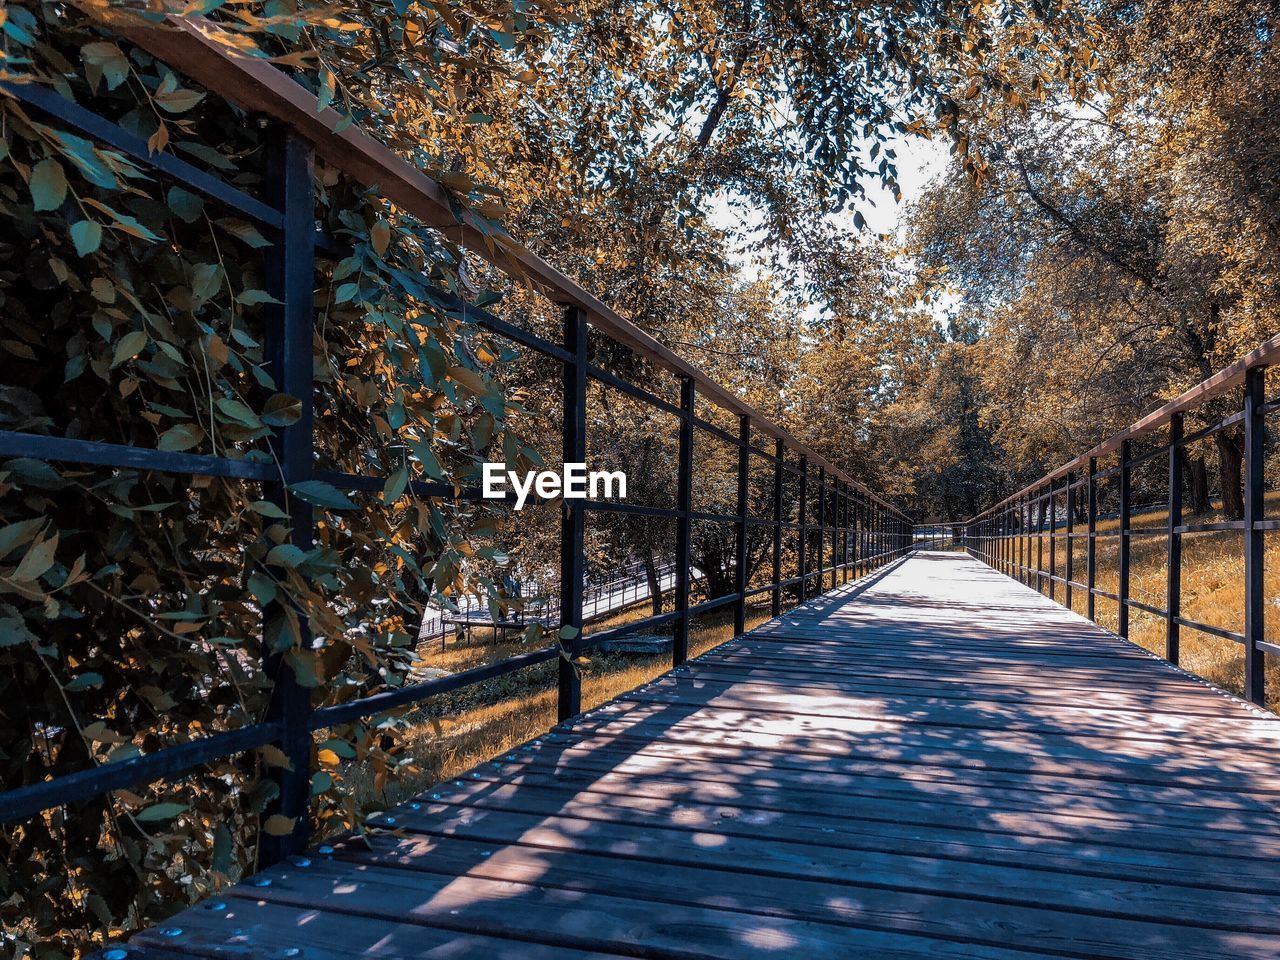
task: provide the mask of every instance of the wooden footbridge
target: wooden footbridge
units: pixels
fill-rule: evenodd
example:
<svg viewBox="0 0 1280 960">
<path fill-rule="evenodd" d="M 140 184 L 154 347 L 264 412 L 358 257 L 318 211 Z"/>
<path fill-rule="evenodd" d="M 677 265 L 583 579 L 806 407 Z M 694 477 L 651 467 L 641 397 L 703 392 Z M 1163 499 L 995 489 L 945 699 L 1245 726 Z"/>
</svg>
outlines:
<svg viewBox="0 0 1280 960">
<path fill-rule="evenodd" d="M 1280 727 L 1264 710 L 1266 661 L 1280 646 L 1266 630 L 1263 538 L 1280 527 L 1265 511 L 1265 417 L 1280 407 L 1265 391 L 1265 369 L 1280 360 L 1280 336 L 1113 438 L 962 525 L 965 554 L 923 551 L 909 516 L 543 260 L 458 206 L 438 183 L 363 132 L 266 59 L 233 55 L 214 24 L 195 16 L 130 27 L 124 37 L 265 129 L 261 196 L 141 137 L 52 85 L 4 81 L 3 93 L 45 123 L 188 192 L 265 238 L 262 373 L 292 402 L 262 424 L 271 456 L 255 439 L 204 452 L 157 445 L 151 420 L 102 417 L 93 437 L 0 429 L 0 467 L 18 457 L 123 477 L 153 473 L 235 481 L 280 534 L 263 562 L 278 583 L 309 582 L 308 556 L 352 494 L 438 503 L 482 497 L 462 467 L 444 481 L 389 430 L 316 457 L 317 294 L 338 275 L 323 263 L 372 257 L 372 245 L 318 228 L 314 161 L 463 248 L 537 293 L 562 313 L 559 333 L 493 314 L 397 268 L 396 277 L 415 306 L 554 366 L 561 378 L 560 463 L 581 463 L 600 441 L 602 396 L 622 396 L 675 429 L 660 457 L 672 488 L 656 501 L 546 500 L 560 522 L 557 616 L 544 646 L 420 683 L 390 669 L 361 694 L 296 669 L 325 645 L 345 642 L 340 629 L 317 630 L 294 588 L 254 592 L 255 631 L 215 638 L 270 696 L 234 724 L 216 709 L 169 737 L 124 730 L 121 758 L 74 767 L 77 751 L 50 753 L 45 742 L 98 719 L 34 695 L 0 747 L 16 761 L 0 795 L 0 824 L 41 824 L 33 850 L 68 869 L 56 822 L 92 839 L 121 828 L 113 803 L 133 809 L 185 776 L 216 777 L 235 818 L 251 784 L 210 766 L 262 752 L 269 786 L 247 880 L 101 952 L 102 960 L 530 958 L 1079 958 L 1207 960 L 1280 957 L 1280 774 L 1274 770 Z M 555 663 L 558 728 L 370 821 L 364 835 L 316 846 L 312 827 L 321 737 L 366 743 L 385 719 L 438 697 Z M 584 561 L 593 520 L 622 514 L 667 533 L 655 550 L 674 573 L 663 612 L 608 630 L 590 631 Z M 1190 619 L 1181 605 L 1182 540 L 1208 533 L 1243 539 L 1243 607 L 1237 628 Z M 671 636 L 671 673 L 613 702 L 582 712 L 580 659 L 605 640 L 643 629 Z M 1188 446 L 1226 429 L 1243 435 L 1243 517 L 1201 524 L 1182 516 L 1182 459 Z M 1181 629 L 1242 646 L 1244 701 L 1177 668 Z M 1132 473 L 1168 459 L 1166 523 L 1132 522 Z M 1131 542 L 1165 537 L 1166 596 L 1130 595 Z M 693 591 L 693 530 L 702 525 L 724 532 L 724 578 Z M 118 634 L 84 619 L 71 639 L 105 662 L 134 663 Z M 732 621 L 733 640 L 687 663 L 693 625 L 711 613 Z M 1130 610 L 1165 621 L 1164 661 L 1126 642 Z M 1073 595 L 1117 605 L 1117 635 L 1051 601 Z M 9 615 L 4 656 L 29 658 L 32 677 L 51 668 Z M 458 366 L 429 376 L 428 391 L 484 382 L 487 371 Z M 1109 536 L 1117 548 L 1114 591 L 1099 582 L 1097 544 Z M 217 594 L 253 587 L 247 576 L 218 571 Z M 21 888 L 11 900 L 22 910 L 47 894 Z M 5 526 L 9 549 L 37 517 Z M 30 393 L 50 377 L 20 365 Z M 1243 405 L 1223 417 L 1228 392 L 1243 388 Z M 152 881 L 141 869 L 126 901 Z M 1097 523 L 1114 508 L 1118 529 Z M 748 616 L 773 617 L 747 632 Z"/>
<path fill-rule="evenodd" d="M 333 959 L 355 957 L 937 958 L 1274 958 L 1280 955 L 1280 777 L 1273 768 L 1280 732 L 1276 719 L 1142 651 L 973 559 L 954 553 L 919 553 L 815 599 L 657 680 L 372 821 L 377 832 L 279 865 L 134 940 L 169 955 Z"/>
</svg>

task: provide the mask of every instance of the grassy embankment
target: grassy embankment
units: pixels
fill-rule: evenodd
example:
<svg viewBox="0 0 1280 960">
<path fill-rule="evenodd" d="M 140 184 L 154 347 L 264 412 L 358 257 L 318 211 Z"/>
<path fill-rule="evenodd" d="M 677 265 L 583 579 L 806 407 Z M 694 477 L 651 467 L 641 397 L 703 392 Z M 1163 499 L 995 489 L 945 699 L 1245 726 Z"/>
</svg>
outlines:
<svg viewBox="0 0 1280 960">
<path fill-rule="evenodd" d="M 412 715 L 416 725 L 402 742 L 416 769 L 389 785 L 377 802 L 392 805 L 543 733 L 556 723 L 556 662 L 550 662 L 434 699 Z M 670 654 L 605 653 L 596 651 L 582 669 L 583 709 L 588 709 L 642 685 L 670 669 Z M 472 629 L 466 639 L 450 639 L 442 652 L 435 642 L 427 642 L 421 650 L 422 666 L 456 673 L 528 651 L 512 630 L 507 639 L 495 638 L 492 630 Z M 727 608 L 696 618 L 689 629 L 689 656 L 697 656 L 733 637 L 732 610 Z M 640 620 L 651 612 L 647 602 L 591 624 L 589 633 Z M 748 629 L 769 618 L 767 600 L 764 605 L 747 608 Z M 371 783 L 361 782 L 356 790 L 370 800 Z M 664 609 L 671 610 L 671 599 L 668 595 Z"/>
<path fill-rule="evenodd" d="M 1243 535 L 1239 530 L 1182 535 L 1181 616 L 1237 633 L 1243 629 L 1244 586 Z M 1184 626 L 1181 630 L 1180 666 L 1234 693 L 1243 692 L 1243 648 L 1235 642 Z M 1130 597 L 1161 609 L 1166 607 L 1167 539 L 1163 532 L 1131 537 Z M 1280 643 L 1280 536 L 1265 534 L 1264 593 L 1266 598 L 1265 639 Z M 1165 650 L 1165 622 L 1163 618 L 1131 607 L 1129 636 L 1132 641 L 1163 657 Z M 1096 587 L 1111 593 L 1118 593 L 1119 538 L 1111 537 L 1098 539 Z M 1268 708 L 1280 712 L 1280 658 L 1268 656 L 1266 671 Z M 1132 517 L 1131 529 L 1164 531 L 1168 520 L 1166 511 L 1150 511 Z M 1117 602 L 1104 597 L 1096 598 L 1097 621 L 1110 631 L 1118 628 Z M 1085 540 L 1074 541 L 1073 580 L 1085 582 Z M 1056 574 L 1065 574 L 1064 531 L 1060 526 L 1057 547 Z M 1222 522 L 1220 509 L 1208 514 L 1184 517 L 1184 523 Z M 1084 616 L 1086 610 L 1086 592 L 1073 589 L 1071 608 Z M 1267 516 L 1275 516 L 1280 507 L 1280 493 L 1267 496 Z M 1118 519 L 1098 522 L 1099 533 L 1117 532 Z M 1043 567 L 1049 567 L 1048 537 L 1043 538 Z M 1064 601 L 1062 584 L 1055 587 L 1055 600 Z M 1032 551 L 1036 549 L 1036 537 L 1031 537 Z"/>
</svg>

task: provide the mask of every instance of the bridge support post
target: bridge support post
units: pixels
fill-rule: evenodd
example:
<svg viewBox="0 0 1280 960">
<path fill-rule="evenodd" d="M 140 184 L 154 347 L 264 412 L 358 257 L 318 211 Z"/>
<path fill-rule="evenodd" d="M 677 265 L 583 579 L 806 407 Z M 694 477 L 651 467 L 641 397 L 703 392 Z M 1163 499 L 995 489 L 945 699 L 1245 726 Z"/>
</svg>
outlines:
<svg viewBox="0 0 1280 960">
<path fill-rule="evenodd" d="M 304 551 L 313 548 L 314 508 L 286 490 L 288 486 L 311 477 L 313 452 L 314 212 L 313 156 L 310 147 L 296 134 L 283 128 L 273 131 L 269 157 L 268 182 L 275 206 L 283 213 L 283 230 L 267 258 L 267 289 L 279 303 L 269 311 L 263 339 L 266 363 L 277 389 L 298 399 L 301 408 L 296 422 L 276 429 L 271 439 L 283 482 L 271 485 L 267 496 L 287 513 L 290 543 Z M 292 820 L 292 830 L 283 834 L 260 831 L 257 867 L 263 868 L 306 849 L 310 830 L 311 690 L 300 683 L 289 660 L 291 654 L 312 649 L 312 637 L 307 617 L 302 611 L 275 600 L 263 608 L 264 671 L 273 685 L 265 720 L 279 724 L 283 732 L 277 744 L 290 765 L 271 767 L 270 774 L 279 791 L 262 815 L 262 823 L 277 815 Z"/>
<path fill-rule="evenodd" d="M 686 376 L 681 379 L 681 417 L 679 426 L 676 541 L 675 560 L 676 569 L 675 610 L 678 614 L 673 631 L 673 666 L 678 667 L 687 662 L 688 654 L 690 576 L 690 547 L 692 520 L 692 487 L 694 424 L 696 391 L 693 378 Z"/>
<path fill-rule="evenodd" d="M 1075 474 L 1069 470 L 1066 476 L 1066 487 L 1065 508 L 1066 512 L 1064 574 L 1064 589 L 1065 605 L 1068 610 L 1072 609 L 1073 597 L 1074 562 L 1074 525 L 1075 505 L 1077 501 L 1077 491 L 1075 483 Z"/>
<path fill-rule="evenodd" d="M 1057 504 L 1057 498 L 1052 481 L 1050 481 L 1048 492 L 1047 506 L 1048 512 L 1048 533 L 1049 559 L 1047 589 L 1049 600 L 1056 600 L 1057 552 L 1056 546 L 1057 536 L 1056 526 L 1057 516 L 1056 512 Z"/>
<path fill-rule="evenodd" d="M 1118 614 L 1118 634 L 1127 639 L 1129 630 L 1130 558 L 1131 468 L 1130 464 L 1132 448 L 1131 440 L 1126 439 L 1121 442 L 1120 453 L 1120 500 Z"/>
<path fill-rule="evenodd" d="M 816 595 L 825 591 L 824 557 L 826 538 L 826 496 L 825 467 L 820 467 L 818 473 L 817 508 L 817 537 L 816 576 L 817 584 Z"/>
<path fill-rule="evenodd" d="M 1178 664 L 1180 655 L 1180 633 L 1181 579 L 1182 535 L 1179 529 L 1183 519 L 1183 486 L 1181 445 L 1184 434 L 1184 414 L 1175 412 L 1170 420 L 1169 428 L 1166 569 L 1166 623 L 1165 656 L 1171 663 Z"/>
<path fill-rule="evenodd" d="M 1097 458 L 1091 457 L 1088 464 L 1087 485 L 1087 534 L 1086 557 L 1086 579 L 1087 583 L 1086 616 L 1091 621 L 1096 621 L 1096 536 L 1097 506 Z"/>
<path fill-rule="evenodd" d="M 1265 598 L 1263 578 L 1264 562 L 1264 533 L 1257 528 L 1264 519 L 1264 479 L 1265 429 L 1263 413 L 1265 381 L 1265 367 L 1255 367 L 1246 373 L 1243 408 L 1245 441 L 1244 446 L 1244 593 L 1245 698 L 1260 706 L 1265 705 L 1265 657 L 1259 644 L 1264 634 Z"/>
<path fill-rule="evenodd" d="M 806 600 L 807 586 L 806 553 L 807 539 L 807 456 L 802 455 L 800 459 L 799 470 L 799 504 L 798 527 L 798 578 L 796 593 L 798 603 L 802 603 Z"/>
<path fill-rule="evenodd" d="M 734 604 L 734 636 L 745 633 L 745 613 L 747 578 L 750 459 L 750 417 L 744 414 L 739 417 L 739 441 L 737 471 L 737 517 L 735 544 L 735 587 L 737 598 Z"/>
<path fill-rule="evenodd" d="M 585 518 L 581 501 L 564 498 L 561 505 L 560 590 L 561 655 L 558 662 L 558 719 L 562 722 L 581 712 L 581 681 L 576 659 L 581 651 L 583 619 L 584 529 Z M 586 392 L 588 359 L 587 324 L 584 312 L 575 307 L 568 307 L 564 313 L 563 330 L 564 347 L 574 358 L 563 365 L 563 398 L 562 463 L 583 463 L 586 455 Z"/>
<path fill-rule="evenodd" d="M 785 475 L 785 443 L 780 439 L 776 439 L 774 450 L 773 528 L 771 614 L 775 618 L 781 614 L 782 546 L 783 503 L 784 504 L 783 487 Z"/>
</svg>

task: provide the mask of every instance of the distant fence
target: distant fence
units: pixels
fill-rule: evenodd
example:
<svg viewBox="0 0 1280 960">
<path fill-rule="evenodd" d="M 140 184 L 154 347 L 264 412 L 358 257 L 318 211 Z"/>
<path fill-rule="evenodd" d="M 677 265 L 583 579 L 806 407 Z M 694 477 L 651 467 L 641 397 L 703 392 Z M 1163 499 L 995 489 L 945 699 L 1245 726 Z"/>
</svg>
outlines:
<svg viewBox="0 0 1280 960">
<path fill-rule="evenodd" d="M 1086 616 L 1096 621 L 1098 597 L 1117 604 L 1118 635 L 1128 638 L 1131 608 L 1159 617 L 1165 622 L 1164 656 L 1178 664 L 1181 628 L 1193 629 L 1240 644 L 1244 653 L 1244 696 L 1254 703 L 1264 704 L 1264 654 L 1280 654 L 1280 646 L 1264 639 L 1266 598 L 1263 587 L 1265 532 L 1280 530 L 1280 521 L 1264 516 L 1266 416 L 1280 406 L 1280 400 L 1265 397 L 1266 368 L 1280 361 L 1280 335 L 1135 423 L 965 523 L 966 548 L 974 556 L 1057 599 L 1059 587 L 1063 601 L 1070 608 L 1074 591 L 1086 591 Z M 1235 631 L 1182 616 L 1183 537 L 1188 534 L 1237 531 L 1243 536 L 1243 630 Z M 1187 446 L 1238 426 L 1243 435 L 1242 468 L 1243 518 L 1187 524 L 1184 517 L 1184 455 Z M 1163 607 L 1130 596 L 1131 544 L 1138 537 L 1165 537 L 1166 582 Z M 1131 527 L 1138 510 L 1131 502 L 1133 472 L 1147 463 L 1167 465 L 1166 523 L 1158 526 Z M 1109 537 L 1118 541 L 1118 589 L 1112 593 L 1097 587 L 1097 543 Z M 1232 410 L 1190 433 L 1185 430 L 1185 414 L 1210 403 L 1228 401 L 1233 394 L 1240 398 Z M 1100 530 L 1099 490 L 1108 479 L 1116 484 L 1119 500 L 1115 530 Z M 1079 580 L 1073 545 L 1083 539 L 1085 546 L 1084 580 Z M 1148 439 L 1148 448 L 1136 452 L 1135 444 Z M 1083 505 L 1083 529 L 1076 519 Z"/>
<path fill-rule="evenodd" d="M 277 463 L 173 452 L 96 441 L 1 431 L 0 454 L 105 467 L 244 479 L 268 486 L 320 480 L 346 491 L 382 491 L 386 477 L 313 470 L 313 265 L 317 249 L 333 242 L 315 231 L 312 164 L 316 155 L 361 184 L 377 184 L 383 196 L 425 224 L 442 227 L 472 252 L 533 283 L 563 310 L 563 337 L 556 343 L 459 300 L 455 305 L 482 327 L 560 363 L 564 418 L 561 446 L 564 462 L 585 461 L 589 378 L 675 417 L 678 424 L 677 506 L 664 508 L 611 501 L 561 501 L 559 642 L 471 670 L 315 709 L 310 692 L 279 659 L 265 666 L 274 684 L 270 710 L 263 721 L 0 794 L 0 822 L 22 821 L 52 808 L 181 775 L 216 760 L 273 744 L 290 763 L 271 767 L 280 792 L 266 812 L 294 820 L 292 833 L 260 837 L 260 867 L 306 848 L 309 834 L 313 733 L 553 661 L 558 662 L 558 716 L 566 720 L 581 710 L 580 676 L 573 660 L 606 638 L 666 623 L 674 630 L 673 665 L 687 660 L 689 621 L 700 614 L 731 607 L 736 635 L 744 631 L 747 600 L 768 595 L 775 616 L 787 597 L 798 601 L 888 563 L 912 549 L 911 520 L 543 261 L 458 218 L 440 186 L 354 127 L 266 61 L 230 56 L 185 21 L 173 21 L 169 28 L 133 31 L 129 39 L 226 99 L 275 123 L 275 154 L 266 193 L 278 200 L 268 204 L 166 152 L 155 153 L 130 132 L 45 88 L 11 83 L 7 91 L 57 126 L 111 146 L 167 182 L 174 183 L 254 223 L 270 241 L 275 255 L 268 258 L 269 286 L 279 303 L 265 346 L 278 389 L 302 400 L 299 420 L 274 432 Z M 595 510 L 671 519 L 675 525 L 674 609 L 614 630 L 583 636 L 584 518 Z M 736 537 L 734 591 L 699 603 L 690 604 L 690 536 L 695 521 L 733 525 Z M 700 430 L 737 449 L 737 511 L 724 515 L 693 510 L 694 447 Z M 672 402 L 589 361 L 588 341 L 594 332 L 677 376 L 680 400 Z M 747 534 L 752 525 L 771 531 L 770 583 L 747 587 Z M 748 501 L 752 458 L 772 467 L 773 496 L 770 516 L 751 516 Z M 282 498 L 294 544 L 309 549 L 316 530 L 311 508 L 294 497 Z M 725 430 L 699 416 L 694 405 L 699 397 L 737 416 L 738 430 Z M 414 480 L 409 487 L 419 497 L 451 499 L 457 492 L 445 484 Z M 783 578 L 784 537 L 793 538 L 798 575 Z M 794 480 L 795 496 L 784 498 L 784 479 Z M 475 499 L 480 491 L 464 488 L 460 496 Z M 753 442 L 753 430 L 772 441 Z"/>
</svg>

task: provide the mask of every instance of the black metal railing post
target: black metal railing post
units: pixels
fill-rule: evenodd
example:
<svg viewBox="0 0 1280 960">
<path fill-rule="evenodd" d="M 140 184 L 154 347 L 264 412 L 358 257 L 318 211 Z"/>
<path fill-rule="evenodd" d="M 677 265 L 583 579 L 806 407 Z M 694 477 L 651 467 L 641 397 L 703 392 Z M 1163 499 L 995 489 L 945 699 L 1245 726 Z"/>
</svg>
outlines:
<svg viewBox="0 0 1280 960">
<path fill-rule="evenodd" d="M 1038 519 L 1036 545 L 1036 585 L 1037 591 L 1048 594 L 1048 590 L 1044 586 L 1047 574 L 1044 562 L 1044 552 L 1047 515 L 1049 500 L 1048 494 L 1042 493 L 1037 500 L 1037 507 Z M 1049 489 L 1052 489 L 1051 483 Z"/>
<path fill-rule="evenodd" d="M 1258 643 L 1263 640 L 1265 620 L 1264 565 L 1264 532 L 1258 528 L 1264 519 L 1264 482 L 1265 426 L 1262 408 L 1265 400 L 1265 370 L 1259 366 L 1246 371 L 1243 409 L 1244 453 L 1243 473 L 1244 479 L 1244 645 L 1245 698 L 1260 706 L 1265 705 L 1265 655 Z"/>
<path fill-rule="evenodd" d="M 735 588 L 737 595 L 734 605 L 734 636 L 745 633 L 745 621 L 747 573 L 748 519 L 749 515 L 750 439 L 751 424 L 749 415 L 742 414 L 739 418 L 739 440 L 737 470 L 737 521 L 735 533 Z"/>
<path fill-rule="evenodd" d="M 581 499 L 562 498 L 561 507 L 560 590 L 561 653 L 558 663 L 558 688 L 557 707 L 558 719 L 563 722 L 581 712 L 581 678 L 576 660 L 581 651 L 583 622 L 584 550 L 585 513 Z M 563 401 L 562 460 L 564 464 L 586 462 L 586 426 L 588 338 L 586 315 L 576 307 L 569 307 L 563 314 L 563 346 L 573 359 L 563 363 L 562 397 Z"/>
<path fill-rule="evenodd" d="M 862 542 L 863 523 L 860 500 L 855 490 L 851 504 L 852 528 L 852 575 L 855 580 L 860 577 L 860 566 L 866 553 L 865 547 Z"/>
<path fill-rule="evenodd" d="M 1051 480 L 1048 489 L 1048 516 L 1049 560 L 1047 593 L 1050 600 L 1056 600 L 1057 552 L 1056 546 L 1057 542 L 1057 497 Z"/>
<path fill-rule="evenodd" d="M 807 595 L 807 569 L 806 558 L 807 536 L 807 456 L 801 455 L 799 466 L 799 496 L 798 519 L 798 565 L 797 602 L 803 603 Z"/>
<path fill-rule="evenodd" d="M 1096 556 L 1097 534 L 1097 457 L 1091 457 L 1088 464 L 1087 485 L 1087 535 L 1086 558 L 1086 580 L 1087 584 L 1086 615 L 1090 621 L 1096 621 Z"/>
<path fill-rule="evenodd" d="M 1073 608 L 1074 552 L 1074 526 L 1075 506 L 1077 499 L 1077 490 L 1075 484 L 1075 474 L 1069 470 L 1066 475 L 1066 491 L 1065 504 L 1066 514 L 1065 537 L 1064 576 L 1065 581 L 1064 588 L 1065 605 L 1069 610 Z"/>
<path fill-rule="evenodd" d="M 693 378 L 685 375 L 681 380 L 677 497 L 675 610 L 678 615 L 674 625 L 672 658 L 673 666 L 682 666 L 688 660 L 691 534 L 692 530 L 692 486 L 694 429 L 696 390 Z"/>
<path fill-rule="evenodd" d="M 314 245 L 315 223 L 313 154 L 307 142 L 289 129 L 272 130 L 267 177 L 272 200 L 283 215 L 282 230 L 266 261 L 268 291 L 279 303 L 268 310 L 264 338 L 265 359 L 277 390 L 297 398 L 301 406 L 296 422 L 276 429 L 271 440 L 283 482 L 269 486 L 268 497 L 288 513 L 290 543 L 305 551 L 314 547 L 314 510 L 308 503 L 286 492 L 289 485 L 310 479 L 314 446 L 313 427 Z M 313 641 L 307 616 L 299 609 L 287 610 L 282 602 L 271 602 L 264 611 L 264 669 L 273 686 L 265 720 L 281 725 L 282 735 L 277 744 L 289 765 L 269 768 L 279 792 L 264 812 L 263 822 L 277 814 L 293 821 L 289 833 L 260 833 L 257 865 L 262 868 L 306 849 L 310 832 L 311 690 L 300 683 L 286 658 L 293 649 L 309 650 Z"/>
<path fill-rule="evenodd" d="M 1178 664 L 1180 656 L 1180 643 L 1181 579 L 1182 535 L 1179 529 L 1183 518 L 1183 480 L 1181 443 L 1184 435 L 1184 415 L 1176 412 L 1171 418 L 1169 426 L 1166 571 L 1166 619 L 1165 656 L 1171 663 Z"/>
<path fill-rule="evenodd" d="M 1117 634 L 1127 639 L 1129 632 L 1129 607 L 1131 544 L 1130 530 L 1131 508 L 1131 440 L 1125 438 L 1120 445 L 1119 535 L 1118 592 L 1118 623 Z"/>
<path fill-rule="evenodd" d="M 825 467 L 820 467 L 818 472 L 817 507 L 817 539 L 816 574 L 817 587 L 814 594 L 820 594 L 825 590 L 824 557 L 826 537 L 826 500 Z"/>
<path fill-rule="evenodd" d="M 780 439 L 776 439 L 775 444 L 773 516 L 772 569 L 771 614 L 775 618 L 781 614 L 782 544 L 784 493 L 783 487 L 785 475 L 785 443 Z"/>
</svg>

